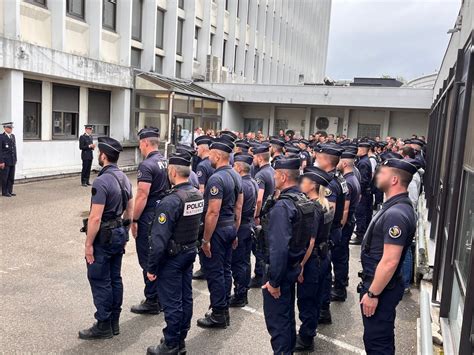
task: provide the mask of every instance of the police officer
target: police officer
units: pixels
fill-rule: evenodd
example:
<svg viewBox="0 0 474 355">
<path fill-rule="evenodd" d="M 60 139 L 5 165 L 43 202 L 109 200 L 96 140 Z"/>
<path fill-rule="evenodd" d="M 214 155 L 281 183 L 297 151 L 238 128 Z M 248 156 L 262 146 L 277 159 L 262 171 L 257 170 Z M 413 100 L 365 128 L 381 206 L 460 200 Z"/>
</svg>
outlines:
<svg viewBox="0 0 474 355">
<path fill-rule="evenodd" d="M 395 354 L 394 332 L 396 311 L 396 306 L 403 296 L 404 288 L 401 270 L 406 253 L 412 242 L 416 229 L 416 219 L 414 209 L 408 196 L 407 188 L 417 168 L 413 160 L 388 159 L 381 164 L 376 180 L 378 188 L 384 192 L 386 199 L 380 211 L 375 215 L 368 228 L 363 240 L 361 248 L 361 259 L 363 270 L 360 274 L 362 281 L 359 285 L 360 302 L 364 328 L 364 343 L 367 354 Z"/>
<path fill-rule="evenodd" d="M 270 160 L 270 155 L 269 146 L 265 145 L 261 145 L 253 149 L 254 159 L 254 164 L 258 167 L 258 171 L 255 176 L 255 179 L 259 187 L 255 215 L 255 222 L 257 226 L 260 225 L 260 213 L 263 205 L 267 200 L 275 191 L 275 186 L 274 175 L 275 171 L 271 166 L 269 162 Z M 262 256 L 258 251 L 254 242 L 252 249 L 256 260 L 254 270 L 255 275 L 252 279 L 249 286 L 252 288 L 257 288 L 262 286 L 263 268 L 263 263 Z"/>
<path fill-rule="evenodd" d="M 150 281 L 146 274 L 147 270 L 149 245 L 148 238 L 149 227 L 153 220 L 157 201 L 161 199 L 170 186 L 167 174 L 167 162 L 158 150 L 159 140 L 159 130 L 155 128 L 144 128 L 138 133 L 139 141 L 139 148 L 144 160 L 139 164 L 137 174 L 137 193 L 135 199 L 133 216 L 132 233 L 136 241 L 136 246 L 139 263 L 142 269 L 145 286 L 144 290 L 145 300 L 138 304 L 131 307 L 131 312 L 139 314 L 156 314 L 160 313 L 160 308 L 156 286 L 156 282 Z"/>
<path fill-rule="evenodd" d="M 420 167 L 424 170 L 426 166 L 426 162 L 424 154 L 423 149 L 426 143 L 422 140 L 417 138 L 413 139 L 411 139 L 410 144 L 413 149 L 415 149 L 415 159 L 419 161 Z"/>
<path fill-rule="evenodd" d="M 342 226 L 346 223 L 349 210 L 349 196 L 346 182 L 342 174 L 338 172 L 336 168 L 342 155 L 343 149 L 335 144 L 323 144 L 316 148 L 318 165 L 323 170 L 332 174 L 332 178 L 326 190 L 326 197 L 329 201 L 330 207 L 334 209 L 334 217 L 331 225 L 329 241 L 332 246 L 336 251 L 333 265 L 329 264 L 329 270 L 326 276 L 326 279 L 323 285 L 323 292 L 319 323 L 327 324 L 332 322 L 330 310 L 330 300 L 332 277 L 332 265 L 336 270 L 340 265 L 340 254 L 337 249 L 341 248 L 342 240 Z M 332 254 L 329 254 L 330 259 L 332 262 Z"/>
<path fill-rule="evenodd" d="M 354 214 L 359 203 L 360 195 L 360 184 L 353 171 L 357 149 L 347 145 L 341 155 L 341 158 L 337 168 L 342 174 L 347 184 L 349 201 L 349 205 L 347 217 L 347 221 L 343 225 L 341 236 L 341 243 L 333 248 L 332 253 L 332 261 L 334 265 L 334 285 L 331 294 L 331 301 L 335 301 L 344 302 L 347 297 L 346 287 L 348 286 L 349 268 L 349 243 L 355 227 L 355 221 Z"/>
<path fill-rule="evenodd" d="M 99 164 L 103 168 L 93 183 L 92 188 L 91 206 L 86 228 L 82 230 L 86 232 L 85 253 L 88 279 L 91 287 L 94 304 L 97 310 L 95 314 L 97 321 L 92 327 L 79 332 L 79 338 L 87 340 L 93 339 L 108 338 L 119 334 L 119 320 L 123 296 L 123 287 L 121 275 L 121 265 L 126 243 L 128 239 L 128 227 L 133 208 L 132 193 L 132 186 L 126 175 L 116 166 L 122 147 L 117 140 L 107 137 L 99 137 L 98 142 L 99 154 L 98 158 Z"/>
<path fill-rule="evenodd" d="M 79 148 L 81 151 L 82 166 L 81 177 L 81 184 L 84 188 L 91 185 L 89 180 L 90 176 L 93 158 L 93 152 L 95 148 L 95 144 L 93 143 L 93 139 L 92 135 L 93 125 L 85 125 L 85 133 L 79 137 Z"/>
<path fill-rule="evenodd" d="M 215 170 L 207 182 L 204 197 L 205 201 L 204 216 L 204 232 L 201 249 L 205 256 L 203 260 L 210 296 L 211 310 L 204 318 L 198 319 L 197 325 L 203 328 L 225 328 L 230 324 L 229 311 L 229 302 L 232 282 L 231 269 L 232 248 L 236 241 L 236 237 L 240 224 L 243 199 L 241 178 L 232 168 L 229 164 L 229 157 L 233 150 L 234 146 L 228 139 L 218 138 L 211 143 L 209 160 Z"/>
<path fill-rule="evenodd" d="M 274 169 L 274 165 L 277 160 L 283 158 L 284 156 L 283 148 L 285 145 L 285 141 L 282 139 L 277 138 L 273 138 L 269 140 L 271 145 L 270 147 L 271 161 L 271 165 Z"/>
<path fill-rule="evenodd" d="M 328 247 L 327 243 L 332 222 L 334 215 L 334 210 L 330 209 L 329 202 L 325 196 L 325 191 L 331 180 L 332 176 L 321 169 L 310 166 L 304 169 L 304 173 L 301 178 L 300 189 L 315 204 L 315 228 L 312 234 L 311 239 L 304 258 L 301 264 L 302 269 L 298 278 L 297 291 L 297 302 L 301 324 L 296 342 L 295 352 L 309 352 L 314 351 L 314 339 L 316 332 L 322 300 L 322 286 L 325 280 L 328 270 L 329 263 L 328 254 Z"/>
<path fill-rule="evenodd" d="M 191 163 L 193 160 L 196 156 L 196 150 L 191 147 L 187 145 L 177 145 L 176 148 L 176 153 L 183 154 L 187 154 L 191 160 Z M 199 180 L 196 173 L 191 169 L 190 174 L 188 179 L 192 186 L 193 186 L 199 190 Z"/>
<path fill-rule="evenodd" d="M 13 122 L 7 122 L 2 124 L 4 131 L 0 136 L 0 172 L 2 188 L 2 196 L 7 197 L 17 196 L 13 191 L 14 180 L 15 176 L 15 168 L 17 160 L 16 142 L 14 134 L 12 133 L 13 129 Z"/>
<path fill-rule="evenodd" d="M 300 138 L 298 145 L 301 150 L 300 154 L 300 158 L 302 162 L 301 168 L 303 169 L 308 166 L 312 166 L 314 164 L 313 163 L 311 155 L 308 151 L 309 141 L 303 138 L 301 140 Z"/>
<path fill-rule="evenodd" d="M 196 255 L 199 226 L 204 206 L 203 197 L 199 190 L 192 186 L 188 180 L 190 172 L 191 158 L 188 153 L 178 153 L 169 157 L 168 176 L 173 187 L 162 200 L 158 203 L 150 235 L 150 246 L 147 270 L 147 276 L 150 281 L 158 280 L 157 289 L 161 305 L 163 309 L 166 325 L 163 331 L 164 338 L 160 345 L 148 347 L 147 354 L 185 354 L 185 339 L 190 328 L 193 308 L 192 287 L 192 268 Z"/>
<path fill-rule="evenodd" d="M 356 221 L 356 228 L 355 237 L 349 243 L 355 245 L 360 245 L 363 237 L 366 231 L 372 217 L 372 206 L 373 202 L 372 189 L 372 167 L 368 156 L 368 152 L 371 146 L 370 142 L 366 140 L 361 140 L 358 144 L 358 160 L 356 164 L 361 176 L 360 184 L 361 188 L 361 198 L 359 203 L 359 207 L 356 211 L 355 215 Z"/>
<path fill-rule="evenodd" d="M 262 228 L 265 241 L 264 253 L 267 271 L 264 276 L 264 285 L 262 286 L 264 315 L 267 329 L 271 337 L 271 343 L 274 354 L 291 354 L 295 346 L 296 338 L 295 303 L 295 285 L 301 270 L 300 264 L 304 256 L 306 248 L 309 242 L 311 233 L 314 229 L 314 204 L 300 192 L 298 185 L 300 162 L 299 158 L 279 159 L 275 165 L 275 184 L 280 193 L 279 197 L 266 202 L 262 216 Z"/>
<path fill-rule="evenodd" d="M 234 281 L 234 293 L 229 302 L 229 307 L 244 307 L 248 302 L 247 296 L 251 275 L 251 268 L 250 257 L 252 246 L 255 210 L 257 201 L 257 196 L 259 188 L 255 180 L 250 176 L 250 168 L 253 161 L 253 157 L 247 154 L 239 153 L 235 153 L 234 158 L 234 170 L 242 177 L 243 202 L 241 223 L 237 233 L 238 244 L 232 253 L 232 273 Z"/>
<path fill-rule="evenodd" d="M 196 173 L 199 181 L 199 190 L 204 193 L 207 182 L 210 177 L 214 172 L 215 169 L 213 168 L 209 159 L 210 152 L 209 147 L 212 141 L 211 137 L 207 136 L 200 136 L 195 139 L 195 144 L 197 148 L 197 155 L 201 160 L 196 169 Z M 205 276 L 203 264 L 203 260 L 204 256 L 202 252 L 199 253 L 200 270 L 197 270 L 193 275 L 193 279 L 197 280 L 201 280 L 205 279 Z"/>
</svg>

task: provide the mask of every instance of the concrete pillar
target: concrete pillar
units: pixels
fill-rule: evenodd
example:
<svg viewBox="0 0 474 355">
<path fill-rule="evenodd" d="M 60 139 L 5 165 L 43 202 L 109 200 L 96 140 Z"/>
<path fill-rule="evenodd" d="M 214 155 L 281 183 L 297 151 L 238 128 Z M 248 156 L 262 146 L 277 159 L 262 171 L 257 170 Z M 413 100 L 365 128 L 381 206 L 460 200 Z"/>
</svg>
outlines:
<svg viewBox="0 0 474 355">
<path fill-rule="evenodd" d="M 205 77 L 206 73 L 207 57 L 209 49 L 210 40 L 211 18 L 210 13 L 211 15 L 212 7 L 211 0 L 203 0 L 203 13 L 202 26 L 200 30 L 200 34 L 198 40 L 197 59 L 200 63 L 200 67 L 199 74 Z"/>
<path fill-rule="evenodd" d="M 102 15 L 103 11 L 102 5 L 102 1 L 90 0 L 85 2 L 85 9 L 86 21 L 89 25 L 89 55 L 92 59 L 101 60 L 101 49 L 102 27 Z M 117 24 L 120 23 L 121 18 L 117 17 Z M 130 18 L 131 16 L 131 7 L 130 9 Z M 130 51 L 130 45 L 127 50 Z"/>
<path fill-rule="evenodd" d="M 142 19 L 142 37 L 143 49 L 141 57 L 141 69 L 145 71 L 150 71 L 154 70 L 155 58 L 156 36 L 156 24 L 157 8 L 157 4 L 156 0 L 143 0 Z"/>
<path fill-rule="evenodd" d="M 266 15 L 265 34 L 265 64 L 263 68 L 263 83 L 268 84 L 270 83 L 271 67 L 274 59 L 273 56 L 273 49 L 272 44 L 273 32 L 274 16 L 275 0 L 269 0 L 268 3 Z"/>
<path fill-rule="evenodd" d="M 53 87 L 52 82 L 42 81 L 42 91 L 41 114 L 41 140 L 48 141 L 52 140 L 52 95 Z"/>
<path fill-rule="evenodd" d="M 278 77 L 278 71 L 280 59 L 280 38 L 281 18 L 282 4 L 282 0 L 275 0 L 275 5 L 274 30 L 273 33 L 275 34 L 274 38 L 272 35 L 273 42 L 273 46 L 272 51 L 273 58 L 270 75 L 270 83 L 274 85 L 277 83 Z"/>
<path fill-rule="evenodd" d="M 389 135 L 390 123 L 390 117 L 391 111 L 389 110 L 385 110 L 384 115 L 384 119 L 381 132 L 380 131 L 381 137 L 386 137 Z"/>
<path fill-rule="evenodd" d="M 163 60 L 163 74 L 167 76 L 173 77 L 175 76 L 176 62 L 177 29 L 177 21 L 178 1 L 168 1 L 167 4 L 166 13 L 164 17 L 164 27 L 165 29 L 164 34 L 163 45 L 165 53 Z"/>
<path fill-rule="evenodd" d="M 217 3 L 217 16 L 216 25 L 215 36 L 213 41 L 212 50 L 213 55 L 219 57 L 221 64 L 219 65 L 224 65 L 222 61 L 224 38 L 224 30 L 225 8 L 225 0 L 219 0 Z M 221 78 L 218 78 L 219 83 Z"/>
<path fill-rule="evenodd" d="M 348 136 L 349 128 L 350 113 L 350 109 L 346 109 L 344 110 L 343 125 L 342 134 Z"/>
<path fill-rule="evenodd" d="M 246 68 L 245 69 L 245 79 L 246 83 L 253 83 L 255 54 L 257 36 L 256 38 L 257 10 L 257 1 L 250 1 L 249 4 L 250 8 L 248 12 L 249 13 L 249 17 L 248 21 L 249 25 L 249 34 L 250 32 L 248 47 L 248 57 L 245 63 Z"/>
<path fill-rule="evenodd" d="M 60 51 L 64 51 L 65 41 L 65 34 L 66 6 L 66 2 L 62 0 L 49 0 L 48 3 L 48 7 L 51 12 L 51 40 L 52 48 Z"/>
<path fill-rule="evenodd" d="M 79 132 L 81 132 L 86 124 L 88 124 L 88 88 L 86 87 L 81 86 L 80 88 L 79 95 Z"/>
<path fill-rule="evenodd" d="M 117 31 L 120 36 L 119 43 L 119 61 L 120 65 L 126 66 L 130 66 L 131 40 L 132 4 L 132 0 L 122 0 L 117 2 Z M 149 30 L 144 26 L 142 32 L 143 36 Z M 153 10 L 156 17 L 156 5 Z M 153 42 L 153 48 L 156 46 Z M 155 26 L 151 27 L 155 29 Z M 156 31 L 153 31 L 154 35 Z M 96 1 L 99 3 L 101 1 Z"/>
<path fill-rule="evenodd" d="M 111 106 L 110 129 L 110 136 L 120 141 L 124 141 L 127 140 L 137 132 L 134 132 L 135 127 L 130 127 L 131 119 L 131 113 L 130 109 L 131 97 L 131 89 L 114 88 L 111 92 Z"/>
<path fill-rule="evenodd" d="M 195 32 L 195 16 L 196 12 L 195 8 L 196 6 L 194 1 L 185 1 L 185 18 L 183 32 L 183 46 L 182 55 L 183 59 L 181 76 L 185 79 L 191 79 L 193 74 L 193 52 Z"/>
<path fill-rule="evenodd" d="M 270 136 L 273 135 L 274 130 L 275 118 L 275 112 L 276 110 L 275 105 L 271 105 L 270 111 L 269 126 L 267 134 L 268 135 Z"/>
<path fill-rule="evenodd" d="M 310 130 L 311 130 L 310 126 L 311 118 L 311 107 L 307 107 L 306 109 L 305 116 L 305 121 L 304 136 L 307 140 L 308 139 L 310 134 L 311 134 Z"/>
<path fill-rule="evenodd" d="M 20 6 L 21 0 L 8 0 L 3 2 L 3 22 L 4 26 L 3 31 L 5 37 L 15 39 L 20 39 L 20 19 L 21 21 L 20 12 Z"/>
</svg>

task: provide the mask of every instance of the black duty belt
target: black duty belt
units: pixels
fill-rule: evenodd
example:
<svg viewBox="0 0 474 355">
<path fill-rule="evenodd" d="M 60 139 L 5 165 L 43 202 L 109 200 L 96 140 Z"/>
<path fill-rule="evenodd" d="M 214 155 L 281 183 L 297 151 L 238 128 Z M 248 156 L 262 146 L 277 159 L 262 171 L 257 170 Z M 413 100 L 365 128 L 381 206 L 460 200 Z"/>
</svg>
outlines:
<svg viewBox="0 0 474 355">
<path fill-rule="evenodd" d="M 231 220 L 218 221 L 216 227 L 217 228 L 221 228 L 235 225 L 235 221 L 233 219 Z"/>
</svg>

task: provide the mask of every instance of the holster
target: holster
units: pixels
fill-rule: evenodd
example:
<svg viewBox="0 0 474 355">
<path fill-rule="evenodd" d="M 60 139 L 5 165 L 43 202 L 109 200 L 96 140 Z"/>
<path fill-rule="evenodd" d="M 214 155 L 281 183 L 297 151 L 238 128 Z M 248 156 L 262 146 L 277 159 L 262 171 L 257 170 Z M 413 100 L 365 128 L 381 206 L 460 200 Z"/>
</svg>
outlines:
<svg viewBox="0 0 474 355">
<path fill-rule="evenodd" d="M 200 242 L 198 241 L 189 244 L 183 245 L 176 243 L 176 241 L 172 239 L 170 239 L 168 243 L 167 250 L 167 252 L 169 256 L 175 256 L 184 251 L 186 251 L 190 249 L 198 247 L 199 244 L 200 246 Z"/>
</svg>

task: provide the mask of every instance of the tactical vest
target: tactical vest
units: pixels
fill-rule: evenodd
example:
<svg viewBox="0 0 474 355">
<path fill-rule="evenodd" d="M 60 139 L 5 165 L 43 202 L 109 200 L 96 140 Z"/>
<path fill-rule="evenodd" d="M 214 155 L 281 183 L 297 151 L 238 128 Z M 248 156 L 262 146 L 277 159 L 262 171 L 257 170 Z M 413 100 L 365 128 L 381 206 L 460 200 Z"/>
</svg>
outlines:
<svg viewBox="0 0 474 355">
<path fill-rule="evenodd" d="M 345 195 L 349 192 L 346 180 L 345 179 L 342 174 L 338 171 L 336 171 L 335 176 L 336 179 L 341 188 L 341 193 L 337 198 L 336 202 L 336 206 L 334 214 L 334 219 L 335 223 L 332 225 L 333 229 L 341 227 L 341 222 L 343 214 L 345 201 Z"/>
<path fill-rule="evenodd" d="M 320 211 L 323 215 L 323 225 L 319 227 L 315 242 L 318 244 L 329 241 L 328 240 L 329 236 L 333 219 L 334 217 L 334 210 L 328 210 L 319 203 L 319 201 L 314 201 L 315 207 L 316 210 Z"/>
<path fill-rule="evenodd" d="M 171 193 L 175 193 L 180 199 L 181 203 L 179 207 L 181 210 L 181 215 L 176 224 L 172 238 L 178 245 L 186 245 L 197 241 L 198 237 L 199 227 L 204 207 L 204 200 L 202 194 L 196 189 L 185 190 L 178 189 L 176 190 L 171 190 Z"/>
</svg>

